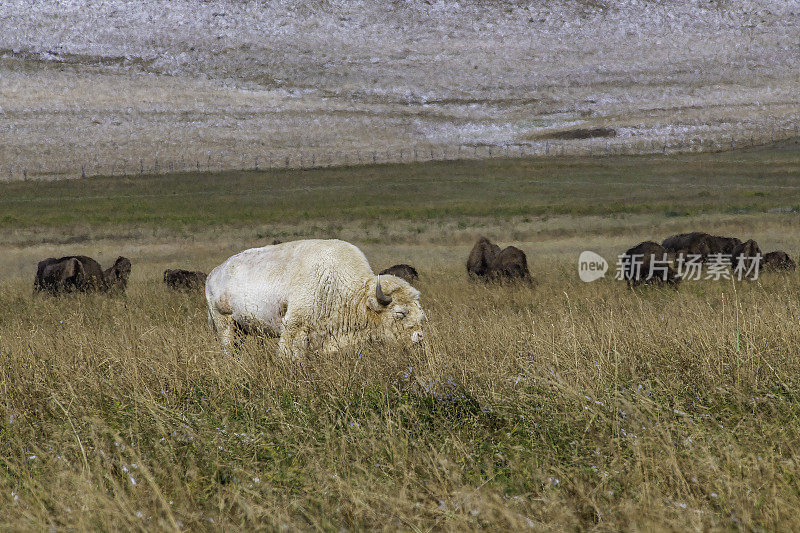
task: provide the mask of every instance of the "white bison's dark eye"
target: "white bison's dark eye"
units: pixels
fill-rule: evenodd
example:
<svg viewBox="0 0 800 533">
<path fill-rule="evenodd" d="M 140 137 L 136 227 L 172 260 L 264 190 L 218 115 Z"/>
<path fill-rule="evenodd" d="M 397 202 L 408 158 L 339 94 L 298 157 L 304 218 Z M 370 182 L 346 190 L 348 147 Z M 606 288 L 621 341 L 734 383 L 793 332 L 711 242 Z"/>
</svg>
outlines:
<svg viewBox="0 0 800 533">
<path fill-rule="evenodd" d="M 407 316 L 407 312 L 403 310 L 397 309 L 399 310 L 395 310 L 395 315 L 397 319 L 402 319 L 406 317 Z"/>
</svg>

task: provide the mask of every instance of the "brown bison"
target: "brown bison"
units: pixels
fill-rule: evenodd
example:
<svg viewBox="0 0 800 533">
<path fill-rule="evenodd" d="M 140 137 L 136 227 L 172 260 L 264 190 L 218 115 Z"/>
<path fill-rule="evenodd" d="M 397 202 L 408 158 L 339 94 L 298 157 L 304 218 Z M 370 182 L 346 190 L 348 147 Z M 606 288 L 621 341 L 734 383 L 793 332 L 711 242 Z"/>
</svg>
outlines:
<svg viewBox="0 0 800 533">
<path fill-rule="evenodd" d="M 793 259 L 785 252 L 781 250 L 777 251 L 769 252 L 763 256 L 761 263 L 761 268 L 766 271 L 785 270 L 796 270 L 796 265 Z"/>
<path fill-rule="evenodd" d="M 712 254 L 720 253 L 725 255 L 733 253 L 736 247 L 742 244 L 742 242 L 739 238 L 731 237 L 713 236 L 709 235 L 707 241 Z"/>
<path fill-rule="evenodd" d="M 644 283 L 648 284 L 652 283 L 667 284 L 676 289 L 681 280 L 680 276 L 673 269 L 669 260 L 667 250 L 664 246 L 652 241 L 645 241 L 626 251 L 622 256 L 623 276 L 629 288 L 633 288 Z"/>
<path fill-rule="evenodd" d="M 124 293 L 126 289 L 128 280 L 132 267 L 130 259 L 120 256 L 116 260 L 114 264 L 103 272 L 103 276 L 105 281 L 107 291 L 113 293 Z"/>
<path fill-rule="evenodd" d="M 197 290 L 203 288 L 207 277 L 205 273 L 198 271 L 191 271 L 180 269 L 168 269 L 164 271 L 163 280 L 167 286 L 175 290 L 181 290 L 188 291 Z"/>
<path fill-rule="evenodd" d="M 85 286 L 86 280 L 86 273 L 81 263 L 77 258 L 72 257 L 60 259 L 49 258 L 39 262 L 37 267 L 37 271 L 34 283 L 34 291 L 39 292 L 47 291 L 55 294 L 59 292 L 69 292 L 78 291 L 80 287 Z"/>
<path fill-rule="evenodd" d="M 490 279 L 518 279 L 528 281 L 532 279 L 528 268 L 526 254 L 519 248 L 512 246 L 508 246 L 500 251 L 495 257 L 490 266 L 489 275 Z"/>
<path fill-rule="evenodd" d="M 492 243 L 486 237 L 480 237 L 470 252 L 466 265 L 467 271 L 470 277 L 477 278 L 488 278 L 489 269 L 491 264 L 495 258 L 501 251 L 500 247 Z"/>
<path fill-rule="evenodd" d="M 516 279 L 531 281 L 531 276 L 528 268 L 526 254 L 521 250 L 511 245 L 501 250 L 499 246 L 492 243 L 485 237 L 480 237 L 472 249 L 468 258 L 466 266 L 469 276 L 475 279 L 491 280 Z"/>
<path fill-rule="evenodd" d="M 735 270 L 738 269 L 746 271 L 752 268 L 755 263 L 761 260 L 761 251 L 756 241 L 751 239 L 747 241 L 739 244 L 734 247 L 730 255 L 732 268 Z"/>
<path fill-rule="evenodd" d="M 394 275 L 404 280 L 409 283 L 411 283 L 419 278 L 418 273 L 415 268 L 407 264 L 397 264 L 385 269 L 380 272 L 380 275 Z"/>
<path fill-rule="evenodd" d="M 701 256 L 703 260 L 707 259 L 709 255 L 718 254 L 731 255 L 735 247 L 741 244 L 741 240 L 734 237 L 729 237 L 715 236 L 702 232 L 691 232 L 672 236 L 665 239 L 662 244 L 668 253 L 672 253 L 680 256 L 687 255 L 696 255 Z"/>
<path fill-rule="evenodd" d="M 662 245 L 667 252 L 675 254 L 679 256 L 692 255 L 697 255 L 705 258 L 712 253 L 707 239 L 710 235 L 699 232 L 692 232 L 672 236 L 663 240 Z"/>
<path fill-rule="evenodd" d="M 104 271 L 97 261 L 87 256 L 68 256 L 60 258 L 49 258 L 39 262 L 33 288 L 37 292 L 45 291 L 55 294 L 62 292 L 124 292 L 131 269 L 131 263 L 127 258 L 119 257 L 111 267 Z"/>
</svg>

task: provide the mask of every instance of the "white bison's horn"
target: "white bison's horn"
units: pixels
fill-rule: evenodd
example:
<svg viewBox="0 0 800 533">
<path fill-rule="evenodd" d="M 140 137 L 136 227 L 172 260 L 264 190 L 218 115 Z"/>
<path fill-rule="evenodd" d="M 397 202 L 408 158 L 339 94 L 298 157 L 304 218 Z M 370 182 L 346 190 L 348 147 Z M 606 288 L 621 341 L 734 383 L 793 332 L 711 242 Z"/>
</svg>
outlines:
<svg viewBox="0 0 800 533">
<path fill-rule="evenodd" d="M 392 301 L 392 296 L 385 296 L 381 288 L 380 281 L 380 276 L 378 276 L 376 286 L 376 297 L 379 303 L 383 306 L 388 306 Z"/>
</svg>

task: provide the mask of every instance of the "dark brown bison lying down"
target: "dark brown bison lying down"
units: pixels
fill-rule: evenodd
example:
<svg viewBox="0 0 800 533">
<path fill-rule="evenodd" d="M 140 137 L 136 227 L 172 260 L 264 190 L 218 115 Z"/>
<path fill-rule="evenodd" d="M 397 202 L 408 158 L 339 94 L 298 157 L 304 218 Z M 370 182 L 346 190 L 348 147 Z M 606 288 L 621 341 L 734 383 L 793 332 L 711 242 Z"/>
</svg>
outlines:
<svg viewBox="0 0 800 533">
<path fill-rule="evenodd" d="M 796 265 L 794 261 L 787 253 L 781 250 L 770 252 L 763 256 L 760 268 L 766 271 L 785 270 L 796 270 Z"/>
<path fill-rule="evenodd" d="M 406 264 L 397 264 L 385 269 L 380 272 L 381 275 L 394 275 L 410 283 L 411 283 L 419 278 L 418 273 L 414 267 Z"/>
<path fill-rule="evenodd" d="M 532 279 L 528 268 L 526 254 L 521 250 L 513 246 L 509 246 L 501 250 L 498 246 L 492 243 L 485 237 L 480 237 L 469 254 L 466 266 L 469 276 L 475 279 L 491 280 L 518 279 L 528 281 Z"/>
<path fill-rule="evenodd" d="M 676 288 L 681 279 L 671 266 L 666 248 L 653 241 L 645 241 L 626 251 L 623 255 L 623 275 L 630 289 L 644 283 L 651 283 L 668 284 Z"/>
<path fill-rule="evenodd" d="M 743 243 L 740 239 L 733 237 L 714 236 L 707 233 L 699 232 L 691 232 L 672 236 L 665 239 L 662 244 L 668 253 L 672 253 L 680 255 L 698 255 L 705 259 L 710 255 L 715 254 L 731 255 L 735 247 Z"/>
<path fill-rule="evenodd" d="M 128 258 L 118 257 L 114 264 L 108 269 L 104 271 L 98 262 L 88 256 L 67 256 L 60 258 L 49 258 L 39 262 L 33 289 L 38 292 L 45 291 L 55 294 L 62 292 L 107 292 L 120 293 L 125 291 L 132 264 Z"/>
<path fill-rule="evenodd" d="M 197 271 L 191 271 L 180 269 L 168 269 L 164 271 L 163 280 L 167 286 L 175 290 L 184 290 L 189 291 L 203 288 L 207 277 L 205 273 Z"/>
</svg>

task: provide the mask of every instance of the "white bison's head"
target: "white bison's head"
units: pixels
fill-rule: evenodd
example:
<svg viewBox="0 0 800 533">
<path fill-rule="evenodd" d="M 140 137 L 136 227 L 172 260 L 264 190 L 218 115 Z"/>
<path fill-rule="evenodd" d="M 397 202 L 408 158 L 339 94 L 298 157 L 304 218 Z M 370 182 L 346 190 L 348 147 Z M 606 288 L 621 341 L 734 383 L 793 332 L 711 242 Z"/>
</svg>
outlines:
<svg viewBox="0 0 800 533">
<path fill-rule="evenodd" d="M 420 292 L 402 279 L 392 275 L 378 276 L 367 285 L 367 294 L 366 303 L 368 308 L 375 313 L 380 329 L 379 335 L 391 338 L 402 344 L 418 343 L 422 340 L 425 315 L 419 302 Z"/>
</svg>

